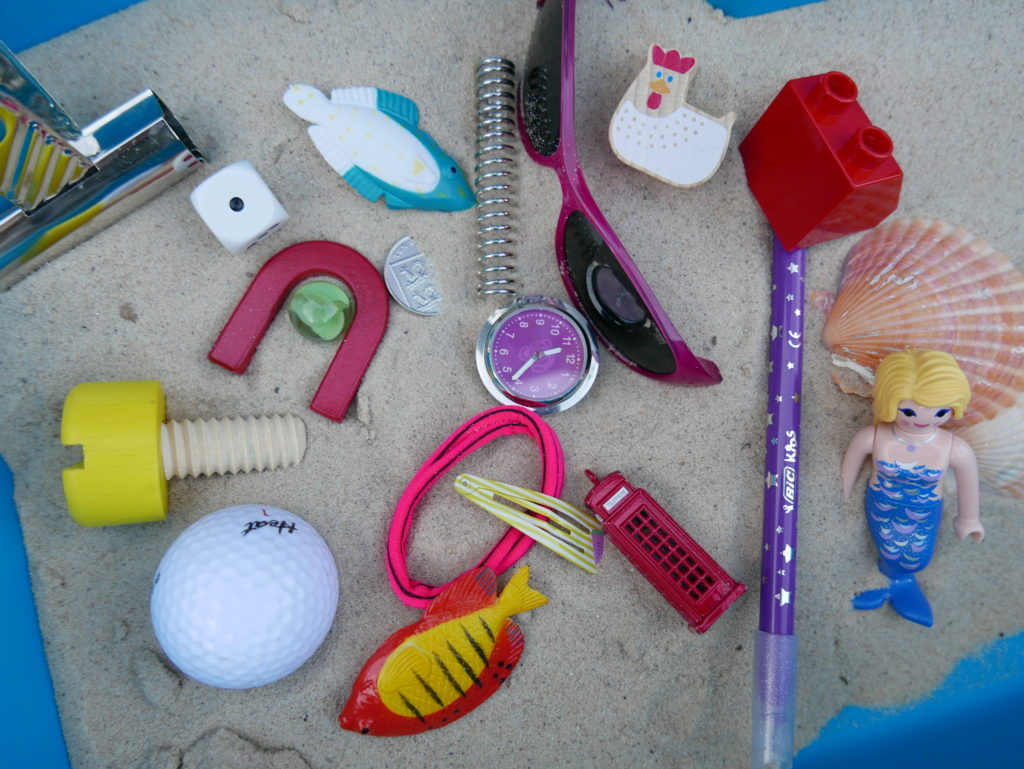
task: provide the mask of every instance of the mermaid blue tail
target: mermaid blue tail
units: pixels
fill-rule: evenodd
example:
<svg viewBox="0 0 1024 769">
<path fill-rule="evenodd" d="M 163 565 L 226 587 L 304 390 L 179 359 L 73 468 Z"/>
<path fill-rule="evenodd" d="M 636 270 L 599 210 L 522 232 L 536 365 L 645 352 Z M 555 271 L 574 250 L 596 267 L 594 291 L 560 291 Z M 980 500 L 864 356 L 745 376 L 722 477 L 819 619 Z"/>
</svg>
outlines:
<svg viewBox="0 0 1024 769">
<path fill-rule="evenodd" d="M 865 591 L 855 596 L 852 600 L 853 608 L 860 610 L 871 610 L 881 608 L 888 601 L 898 614 L 908 620 L 927 627 L 933 626 L 933 617 L 929 602 L 917 582 L 915 576 L 882 560 L 878 563 L 880 571 L 890 577 L 890 585 L 884 588 Z"/>
<path fill-rule="evenodd" d="M 853 599 L 854 608 L 864 610 L 879 609 L 888 602 L 900 616 L 929 628 L 933 623 L 931 608 L 914 575 L 928 565 L 934 549 L 942 513 L 942 499 L 935 490 L 942 473 L 921 465 L 903 464 L 878 461 L 876 465 L 876 478 L 866 486 L 865 507 L 867 523 L 879 553 L 879 570 L 890 579 L 889 587 L 862 592 Z"/>
</svg>

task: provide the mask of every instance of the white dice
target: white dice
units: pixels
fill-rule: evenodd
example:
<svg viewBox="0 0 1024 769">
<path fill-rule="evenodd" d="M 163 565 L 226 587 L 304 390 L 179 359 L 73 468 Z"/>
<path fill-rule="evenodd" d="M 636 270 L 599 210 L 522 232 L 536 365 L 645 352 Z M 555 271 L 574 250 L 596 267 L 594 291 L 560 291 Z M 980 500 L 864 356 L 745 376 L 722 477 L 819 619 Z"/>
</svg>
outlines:
<svg viewBox="0 0 1024 769">
<path fill-rule="evenodd" d="M 204 222 L 226 249 L 233 253 L 239 253 L 252 246 L 278 228 L 289 218 L 286 211 L 249 161 L 238 161 L 217 172 L 198 185 L 190 195 L 191 202 Z"/>
</svg>

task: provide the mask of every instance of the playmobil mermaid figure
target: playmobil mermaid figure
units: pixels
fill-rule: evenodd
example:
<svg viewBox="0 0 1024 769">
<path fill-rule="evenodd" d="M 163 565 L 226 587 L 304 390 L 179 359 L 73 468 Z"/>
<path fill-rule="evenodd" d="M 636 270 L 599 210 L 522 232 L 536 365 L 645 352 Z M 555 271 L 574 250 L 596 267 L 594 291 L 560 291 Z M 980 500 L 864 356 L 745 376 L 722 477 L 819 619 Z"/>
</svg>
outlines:
<svg viewBox="0 0 1024 769">
<path fill-rule="evenodd" d="M 929 564 L 940 528 L 943 500 L 942 480 L 948 468 L 952 468 L 956 476 L 958 511 L 953 523 L 956 536 L 980 541 L 985 533 L 979 517 L 979 491 L 977 461 L 969 444 L 940 427 L 952 418 L 960 418 L 971 397 L 969 383 L 953 357 L 943 352 L 926 350 L 891 353 L 878 365 L 873 391 L 875 424 L 859 431 L 848 447 L 842 463 L 843 497 L 849 498 L 863 462 L 870 453 L 874 460 L 865 495 L 866 521 L 879 552 L 879 569 L 890 578 L 890 586 L 861 593 L 852 599 L 855 609 L 877 609 L 889 601 L 896 612 L 908 620 L 930 627 L 933 621 L 931 609 L 914 576 Z"/>
</svg>

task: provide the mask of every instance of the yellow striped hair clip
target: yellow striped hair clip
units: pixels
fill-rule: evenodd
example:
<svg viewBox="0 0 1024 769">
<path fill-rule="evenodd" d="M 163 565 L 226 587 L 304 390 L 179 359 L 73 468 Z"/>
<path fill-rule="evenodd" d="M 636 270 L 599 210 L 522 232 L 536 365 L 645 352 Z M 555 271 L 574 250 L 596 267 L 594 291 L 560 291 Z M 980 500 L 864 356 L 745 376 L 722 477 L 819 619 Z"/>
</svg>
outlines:
<svg viewBox="0 0 1024 769">
<path fill-rule="evenodd" d="M 589 573 L 594 573 L 603 553 L 603 535 L 600 522 L 589 513 L 562 500 L 536 491 L 468 474 L 459 474 L 455 480 L 455 488 L 460 494 L 505 522 Z M 499 498 L 512 502 L 525 510 L 516 509 L 500 501 Z"/>
</svg>

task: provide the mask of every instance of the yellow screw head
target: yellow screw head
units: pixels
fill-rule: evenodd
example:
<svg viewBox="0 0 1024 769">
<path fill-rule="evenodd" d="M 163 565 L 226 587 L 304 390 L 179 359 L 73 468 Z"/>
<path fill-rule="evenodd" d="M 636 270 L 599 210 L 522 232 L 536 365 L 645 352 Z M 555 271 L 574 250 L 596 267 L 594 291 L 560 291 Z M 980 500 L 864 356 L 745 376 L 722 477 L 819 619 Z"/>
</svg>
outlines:
<svg viewBox="0 0 1024 769">
<path fill-rule="evenodd" d="M 83 461 L 64 469 L 62 475 L 66 500 L 70 514 L 79 525 L 96 526 L 163 520 L 168 510 L 167 482 L 164 476 L 160 440 L 160 429 L 165 419 L 165 399 L 160 381 L 134 381 L 130 382 L 93 382 L 79 384 L 70 391 L 64 403 L 61 431 L 62 445 L 82 445 Z"/>
</svg>

